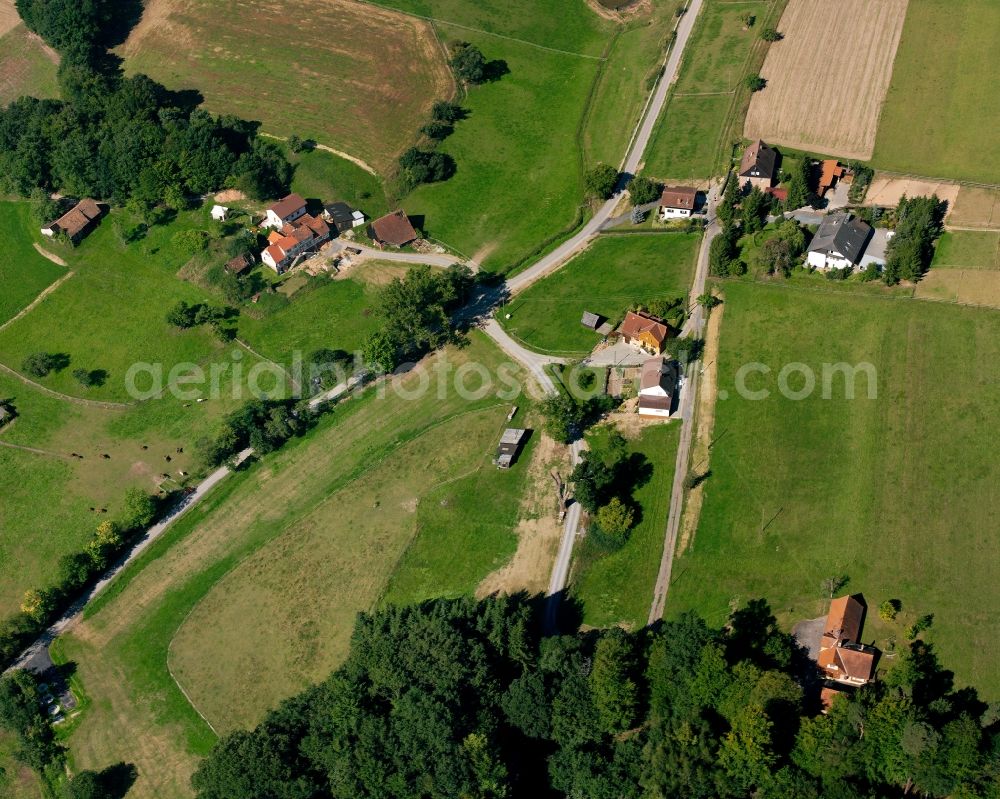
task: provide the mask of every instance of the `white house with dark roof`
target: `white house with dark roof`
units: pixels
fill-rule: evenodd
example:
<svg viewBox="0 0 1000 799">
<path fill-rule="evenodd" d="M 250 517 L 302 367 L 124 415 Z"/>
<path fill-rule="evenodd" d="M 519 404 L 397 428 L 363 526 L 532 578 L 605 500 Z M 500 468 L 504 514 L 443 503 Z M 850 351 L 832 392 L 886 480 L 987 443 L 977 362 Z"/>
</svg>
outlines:
<svg viewBox="0 0 1000 799">
<path fill-rule="evenodd" d="M 847 213 L 837 213 L 825 217 L 819 227 L 807 251 L 807 262 L 810 267 L 821 270 L 838 269 L 847 269 L 860 265 L 873 234 L 873 230 L 869 225 Z"/>
</svg>

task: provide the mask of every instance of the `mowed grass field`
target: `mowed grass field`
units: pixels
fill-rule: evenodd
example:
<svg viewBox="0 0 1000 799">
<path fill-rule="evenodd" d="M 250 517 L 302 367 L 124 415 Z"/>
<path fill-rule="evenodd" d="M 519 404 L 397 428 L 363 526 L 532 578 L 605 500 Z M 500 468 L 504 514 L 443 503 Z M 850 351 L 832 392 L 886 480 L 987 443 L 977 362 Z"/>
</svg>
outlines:
<svg viewBox="0 0 1000 799">
<path fill-rule="evenodd" d="M 28 305 L 46 288 L 67 273 L 67 269 L 41 256 L 34 248 L 34 224 L 27 203 L 15 202 L 0 202 L 0 234 L 8 247 L 4 258 L 0 260 L 0 276 L 4 289 L 0 294 L 0 324 L 7 322 Z"/>
<path fill-rule="evenodd" d="M 75 274 L 44 299 L 36 308 L 0 332 L 0 362 L 18 371 L 25 357 L 37 351 L 69 355 L 69 367 L 39 380 L 46 387 L 73 396 L 124 402 L 131 400 L 124 381 L 128 370 L 136 362 L 163 364 L 165 375 L 177 362 L 198 362 L 223 349 L 207 328 L 179 330 L 166 323 L 166 312 L 181 299 L 193 303 L 208 299 L 201 290 L 176 278 L 176 272 L 188 259 L 188 254 L 177 251 L 172 242 L 173 234 L 186 228 L 208 228 L 204 210 L 184 214 L 171 225 L 153 227 L 145 240 L 123 249 L 116 240 L 112 218 L 106 216 L 97 228 L 73 251 L 59 251 Z M 105 385 L 83 388 L 71 374 L 76 367 L 107 372 Z M 25 214 L 20 215 L 8 241 L 17 242 L 20 251 L 30 255 L 31 241 Z M 53 271 L 38 255 L 37 266 L 48 271 L 44 280 L 30 277 L 39 286 L 48 283 Z M 65 271 L 55 266 L 55 275 Z"/>
<path fill-rule="evenodd" d="M 928 0 L 910 0 L 876 141 L 873 163 L 880 168 L 936 177 L 948 177 L 986 183 L 1000 183 L 1000 151 L 985 144 L 993 139 L 1000 120 L 1000 96 L 993 88 L 993 63 L 983 55 L 994 51 L 1000 24 L 1000 5 L 992 0 L 955 0 L 946 4 Z"/>
<path fill-rule="evenodd" d="M 506 416 L 504 408 L 486 411 L 498 401 L 492 394 L 470 402 L 449 391 L 439 400 L 435 381 L 433 390 L 414 400 L 404 400 L 391 391 L 384 400 L 372 395 L 344 401 L 304 438 L 291 443 L 255 469 L 232 477 L 159 540 L 89 611 L 85 620 L 60 642 L 62 656 L 78 663 L 78 674 L 93 703 L 68 741 L 74 767 L 87 768 L 122 760 L 135 763 L 141 776 L 130 795 L 160 799 L 190 795 L 188 776 L 216 738 L 186 700 L 167 670 L 169 644 L 190 613 L 218 582 L 269 543 L 314 521 L 318 545 L 330 547 L 336 527 L 347 523 L 329 497 L 351 498 L 348 489 L 395 491 L 392 464 L 408 445 L 420 438 L 429 451 L 448 451 L 461 437 L 437 438 L 432 430 L 455 415 L 479 410 L 482 419 L 495 415 L 496 432 Z M 377 596 L 399 552 L 378 547 L 381 535 L 395 536 L 390 524 L 373 538 L 357 534 L 341 539 L 354 553 L 367 552 L 366 559 L 343 572 L 338 598 L 319 609 L 307 596 L 298 596 L 304 612 L 307 607 L 341 618 L 346 629 L 335 633 L 346 642 L 355 610 L 364 605 L 365 596 Z M 454 368 L 473 360 L 493 369 L 504 357 L 478 334 L 468 347 L 447 353 Z M 285 611 L 260 604 L 239 619 L 239 627 L 247 636 L 259 636 L 258 630 L 280 634 L 275 625 Z M 303 624 L 301 646 L 284 653 L 296 661 L 295 674 L 317 678 L 330 663 L 317 661 L 310 672 L 309 653 L 324 642 L 308 638 L 309 627 Z M 269 686 L 262 684 L 231 709 L 234 716 L 261 712 Z M 407 517 L 401 502 L 413 500 L 414 494 L 362 508 L 367 516 Z M 322 560 L 318 558 L 308 566 L 317 578 L 339 565 L 338 552 Z M 399 379 L 403 387 L 412 390 L 423 380 L 419 371 Z M 213 675 L 210 686 L 184 685 L 201 695 L 220 686 L 219 677 Z M 217 661 L 218 669 L 240 669 L 239 663 Z M 236 631 L 219 627 L 207 635 L 232 635 Z M 313 515 L 319 511 L 331 514 L 321 521 Z M 332 539 L 321 540 L 325 528 Z"/>
<path fill-rule="evenodd" d="M 303 358 L 319 348 L 341 349 L 352 353 L 360 349 L 367 338 L 379 326 L 379 318 L 372 313 L 379 287 L 395 277 L 404 275 L 407 268 L 385 262 L 365 261 L 351 269 L 344 279 L 321 278 L 293 295 L 289 304 L 259 319 L 244 316 L 240 321 L 240 337 L 265 357 L 289 367 L 297 352 Z"/>
<path fill-rule="evenodd" d="M 58 55 L 18 21 L 12 28 L 6 30 L 6 20 L 0 19 L 0 108 L 21 96 L 30 96 L 42 98 L 57 98 L 59 93 L 57 81 Z M 17 18 L 11 2 L 11 10 Z"/>
<path fill-rule="evenodd" d="M 651 469 L 648 481 L 636 490 L 633 498 L 642 510 L 639 520 L 623 547 L 613 552 L 602 552 L 590 542 L 585 540 L 575 564 L 570 583 L 570 595 L 583 605 L 583 624 L 600 627 L 622 624 L 636 630 L 646 625 L 662 553 L 679 437 L 680 425 L 675 421 L 668 424 L 656 424 L 645 427 L 639 437 L 630 442 L 629 452 L 644 454 Z"/>
<path fill-rule="evenodd" d="M 655 299 L 687 297 L 700 241 L 700 234 L 663 233 L 659 234 L 606 234 L 599 237 L 590 247 L 559 270 L 515 297 L 498 316 L 509 333 L 535 350 L 574 354 L 589 353 L 601 338 L 597 333 L 582 326 L 581 319 L 585 310 L 601 314 L 613 325 L 620 321 L 630 304 Z M 511 314 L 511 320 L 501 319 L 507 313 Z"/>
<path fill-rule="evenodd" d="M 208 109 L 261 121 L 266 132 L 310 138 L 367 161 L 382 173 L 388 170 L 397 155 L 413 141 L 420 126 L 427 120 L 433 101 L 450 97 L 455 87 L 434 32 L 427 23 L 366 4 L 305 0 L 292 11 L 276 3 L 245 4 L 235 0 L 178 2 L 155 0 L 147 4 L 141 21 L 121 49 L 129 73 L 144 72 L 172 89 L 195 89 L 203 94 Z"/>
<path fill-rule="evenodd" d="M 892 73 L 893 63 L 902 31 L 908 0 L 884 0 L 875 4 L 864 0 L 842 0 L 836 4 L 821 0 L 790 0 L 777 27 L 784 38 L 770 46 L 761 73 L 768 83 L 765 89 L 753 95 L 744 125 L 744 137 L 813 152 L 829 153 L 845 158 L 866 160 L 872 157 L 879 118 Z"/>
<path fill-rule="evenodd" d="M 48 585 L 56 576 L 58 560 L 64 554 L 81 549 L 101 521 L 118 515 L 127 487 L 134 486 L 155 494 L 162 486 L 171 491 L 187 480 L 178 472 L 197 473 L 192 447 L 198 437 L 212 433 L 222 415 L 236 406 L 230 379 L 220 382 L 221 397 L 204 403 L 185 403 L 170 396 L 121 411 L 76 404 L 48 395 L 0 372 L 0 398 L 12 402 L 19 418 L 0 430 L 0 518 L 0 618 L 17 611 L 25 590 Z M 257 361 L 248 355 L 241 363 L 247 370 Z"/>
<path fill-rule="evenodd" d="M 755 60 L 760 58 L 764 47 L 758 35 L 780 0 L 732 3 L 721 0 L 706 0 L 685 51 L 678 79 L 665 106 L 646 155 L 644 172 L 665 179 L 703 180 L 717 173 L 728 138 L 731 118 L 737 111 L 741 96 L 741 82 Z M 747 13 L 757 17 L 754 26 L 746 30 L 743 19 Z"/>
<path fill-rule="evenodd" d="M 920 298 L 994 307 L 1000 307 L 1000 232 L 959 230 L 944 233 L 937 243 L 932 267 L 915 287 L 915 296 Z"/>
<path fill-rule="evenodd" d="M 193 702 L 219 732 L 254 726 L 278 702 L 325 676 L 346 658 L 356 613 L 372 608 L 420 527 L 418 512 L 425 501 L 434 501 L 435 488 L 480 469 L 493 469 L 490 461 L 510 406 L 506 403 L 459 415 L 427 430 L 383 458 L 374 459 L 346 486 L 315 501 L 304 515 L 218 583 L 189 616 L 172 641 L 169 660 L 171 672 Z M 487 539 L 467 542 L 475 549 L 490 547 L 491 538 L 513 555 L 515 519 L 505 529 L 481 530 Z M 480 579 L 501 563 L 486 562 L 469 589 Z M 248 617 L 257 618 L 258 624 L 245 624 Z M 454 522 L 464 526 L 466 519 L 459 517 Z"/>
<path fill-rule="evenodd" d="M 1000 469 L 991 438 L 983 432 L 1000 411 L 1000 316 L 994 311 L 796 290 L 778 286 L 726 283 L 714 441 L 700 524 L 692 543 L 677 559 L 667 605 L 668 617 L 693 607 L 714 623 L 722 622 L 734 604 L 765 596 L 784 625 L 825 614 L 828 600 L 821 586 L 825 577 L 848 576 L 847 591 L 863 594 L 872 609 L 888 598 L 900 599 L 908 618 L 934 613 L 933 640 L 944 665 L 954 670 L 960 684 L 975 684 L 989 701 L 1000 697 L 1000 681 L 994 656 L 998 625 L 992 607 L 1000 575 L 995 549 L 993 509 L 1000 498 Z M 855 399 L 846 399 L 844 375 L 835 375 L 827 399 L 823 399 L 822 364 L 872 364 L 877 376 L 877 398 L 870 400 L 864 375 L 857 377 Z M 778 371 L 790 363 L 806 364 L 817 377 L 815 393 L 796 402 L 778 391 Z M 747 363 L 761 363 L 772 371 L 748 376 L 747 389 L 771 391 L 767 399 L 749 400 L 737 391 L 736 372 Z M 869 612 L 864 637 L 882 647 L 891 634 L 904 646 L 901 627 L 886 625 Z M 793 391 L 803 388 L 803 377 L 793 373 L 788 384 Z"/>
<path fill-rule="evenodd" d="M 291 188 L 309 201 L 316 200 L 326 204 L 338 201 L 346 202 L 354 208 L 361 210 L 370 218 L 377 218 L 390 211 L 381 180 L 350 161 L 319 149 L 315 149 L 297 154 L 288 152 L 287 156 L 295 168 Z"/>
<path fill-rule="evenodd" d="M 578 219 L 583 198 L 582 163 L 576 139 L 599 62 L 590 58 L 549 52 L 533 46 L 463 30 L 461 37 L 480 47 L 488 60 L 504 60 L 510 72 L 498 80 L 472 88 L 462 103 L 470 116 L 456 125 L 454 134 L 441 143 L 440 150 L 453 156 L 458 172 L 446 182 L 421 186 L 401 201 L 404 209 L 428 235 L 473 258 L 490 271 L 505 271 Z"/>
<path fill-rule="evenodd" d="M 651 0 L 648 6 L 637 9 L 612 42 L 597 85 L 583 132 L 584 155 L 588 167 L 602 162 L 617 166 L 621 161 L 646 104 L 653 82 L 663 65 L 676 19 L 675 11 L 683 5 L 679 0 Z"/>
<path fill-rule="evenodd" d="M 590 9 L 585 0 L 548 0 L 543 6 L 532 0 L 507 0 L 502 3 L 492 2 L 484 3 L 473 0 L 379 0 L 378 5 L 433 19 L 441 30 L 442 39 L 464 39 L 471 30 L 492 34 L 493 38 L 508 37 L 548 48 L 597 57 L 601 56 L 613 24 Z"/>
</svg>

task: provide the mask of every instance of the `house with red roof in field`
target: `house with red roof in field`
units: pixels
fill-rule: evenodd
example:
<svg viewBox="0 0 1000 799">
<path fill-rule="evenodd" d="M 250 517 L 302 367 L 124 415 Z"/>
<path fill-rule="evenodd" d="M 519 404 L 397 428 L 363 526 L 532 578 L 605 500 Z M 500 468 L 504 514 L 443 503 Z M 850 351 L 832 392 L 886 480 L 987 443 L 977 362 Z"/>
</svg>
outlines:
<svg viewBox="0 0 1000 799">
<path fill-rule="evenodd" d="M 46 236 L 51 237 L 58 235 L 65 235 L 74 245 L 87 234 L 102 214 L 101 208 L 96 201 L 90 198 L 81 200 L 63 215 L 53 222 L 41 228 L 41 233 Z"/>
<path fill-rule="evenodd" d="M 826 679 L 846 686 L 862 686 L 873 679 L 878 651 L 874 647 L 865 645 L 860 642 L 861 631 L 866 608 L 859 596 L 844 596 L 832 600 L 820 641 L 817 663 Z"/>
<path fill-rule="evenodd" d="M 682 219 L 689 218 L 694 212 L 696 206 L 697 192 L 695 188 L 680 186 L 665 186 L 662 192 L 659 204 L 659 215 L 661 220 Z"/>
<path fill-rule="evenodd" d="M 665 321 L 646 313 L 629 311 L 626 315 L 618 331 L 626 343 L 639 350 L 645 351 L 658 356 L 663 353 L 667 339 L 672 335 L 676 335 Z"/>
</svg>

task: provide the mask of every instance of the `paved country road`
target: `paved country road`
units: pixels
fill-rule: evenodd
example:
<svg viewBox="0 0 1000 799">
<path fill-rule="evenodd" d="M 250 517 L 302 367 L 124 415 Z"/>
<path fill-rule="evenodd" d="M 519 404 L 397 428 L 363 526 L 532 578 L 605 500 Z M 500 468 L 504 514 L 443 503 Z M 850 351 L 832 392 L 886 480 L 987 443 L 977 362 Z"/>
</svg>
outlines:
<svg viewBox="0 0 1000 799">
<path fill-rule="evenodd" d="M 109 569 L 96 584 L 82 593 L 66 612 L 31 644 L 6 671 L 16 668 L 28 668 L 39 673 L 53 666 L 47 649 L 55 638 L 73 626 L 80 617 L 87 604 L 102 591 L 123 571 L 132 563 L 181 516 L 197 504 L 233 470 L 227 465 L 223 465 L 207 476 L 191 493 L 184 496 L 168 513 L 165 518 L 150 527 L 123 559 Z M 364 376 L 353 378 L 334 387 L 310 400 L 310 407 L 315 408 L 323 403 L 336 399 L 364 381 Z M 237 467 L 253 455 L 252 449 L 246 448 L 234 457 L 234 463 Z"/>
<path fill-rule="evenodd" d="M 169 528 L 171 524 L 198 503 L 221 481 L 230 473 L 231 468 L 227 465 L 219 468 L 206 477 L 191 493 L 186 495 L 170 510 L 165 518 L 150 527 L 123 559 L 109 569 L 99 581 L 81 595 L 65 613 L 25 650 L 9 669 L 30 667 L 36 672 L 52 666 L 47 650 L 50 643 L 59 635 L 71 627 L 80 617 L 87 603 L 98 594 L 131 563 Z M 252 455 L 252 450 L 246 449 L 235 456 L 235 464 L 239 465 Z"/>
<path fill-rule="evenodd" d="M 612 215 L 627 181 L 638 170 L 671 86 L 675 80 L 689 37 L 704 0 L 690 0 L 687 10 L 676 26 L 676 38 L 662 77 L 652 95 L 622 164 L 623 180 L 613 197 L 603 204 L 583 228 L 549 254 L 507 281 L 507 290 L 512 294 L 522 291 L 586 248 Z M 87 591 L 20 656 L 11 668 L 49 666 L 48 645 L 60 634 L 71 627 L 80 617 L 87 603 L 100 592 L 162 534 L 180 516 L 200 501 L 219 482 L 229 474 L 229 467 L 223 466 L 211 474 L 163 520 L 150 528 L 123 560 L 109 570 L 100 581 Z M 553 570 L 548 593 L 552 599 L 546 608 L 546 623 L 554 626 L 558 600 L 566 586 L 581 513 L 580 506 L 574 502 L 567 511 L 559 552 Z M 493 318 L 483 322 L 482 328 L 506 353 L 523 364 L 536 379 L 545 393 L 553 394 L 557 389 L 543 367 L 562 360 L 531 352 L 511 339 Z M 386 252 L 345 241 L 335 252 L 350 246 L 361 250 L 366 256 L 390 261 L 448 266 L 458 260 L 450 255 Z M 681 463 L 681 450 L 689 451 L 691 420 L 695 380 L 689 377 L 690 388 L 682 393 L 683 420 L 682 443 L 677 459 Z M 703 241 L 693 296 L 702 293 L 704 285 L 703 260 L 706 267 L 708 243 L 713 234 L 710 227 Z M 342 383 L 310 401 L 313 406 L 340 396 L 352 387 L 352 383 Z M 570 446 L 573 465 L 579 461 L 584 442 L 576 441 Z M 700 306 L 696 308 L 691 319 L 697 318 L 696 330 L 700 332 L 703 322 Z M 674 496 L 670 514 L 679 513 L 680 500 Z M 236 457 L 240 463 L 253 454 L 248 448 Z M 665 570 L 661 563 L 661 575 L 657 582 L 658 591 Z M 674 491 L 684 483 L 675 477 Z M 668 563 L 665 583 L 670 583 Z"/>
<path fill-rule="evenodd" d="M 686 382 L 681 394 L 678 412 L 682 426 L 675 467 L 668 518 L 660 565 L 649 616 L 648 623 L 652 624 L 662 618 L 669 587 L 682 510 L 684 493 L 684 481 L 687 474 L 694 423 L 694 410 L 698 379 L 701 367 L 700 361 L 688 365 Z M 721 230 L 715 217 L 715 205 L 717 198 L 717 189 L 712 189 L 708 199 L 708 223 L 702 241 L 693 285 L 690 297 L 693 310 L 681 333 L 702 339 L 706 318 L 705 309 L 697 303 L 697 298 L 704 293 L 709 266 L 709 250 L 712 241 Z"/>
<path fill-rule="evenodd" d="M 507 281 L 507 290 L 513 296 L 562 266 L 571 258 L 588 247 L 595 236 L 609 223 L 627 182 L 638 170 L 672 84 L 676 78 L 685 49 L 704 0 L 692 0 L 676 27 L 676 37 L 662 76 L 645 110 L 621 167 L 623 176 L 615 195 L 603 204 L 583 228 L 548 254 Z M 574 543 L 577 536 L 581 510 L 575 501 L 567 510 L 562 539 L 548 590 L 549 601 L 546 608 L 546 626 L 551 632 L 555 627 L 558 602 L 567 585 Z M 544 391 L 555 394 L 555 387 L 543 367 L 558 360 L 525 349 L 511 339 L 494 318 L 482 324 L 483 330 L 507 353 L 522 363 L 539 381 Z M 582 442 L 574 442 L 571 454 L 574 465 L 579 461 Z M 693 405 L 694 385 L 691 381 L 690 388 L 682 393 L 682 404 L 690 394 L 689 404 Z M 702 256 L 707 265 L 707 243 L 711 235 L 707 231 L 702 247 Z M 697 274 L 694 297 L 703 292 L 704 274 L 699 287 Z M 690 439 L 690 423 L 685 421 L 682 431 Z M 678 501 L 671 504 L 671 511 L 680 505 Z M 696 315 L 701 308 L 696 306 Z"/>
<path fill-rule="evenodd" d="M 553 271 L 588 246 L 591 240 L 611 218 L 627 180 L 637 172 L 660 115 L 671 85 L 675 80 L 689 37 L 704 0 L 691 0 L 686 13 L 680 18 L 676 28 L 676 39 L 667 61 L 663 75 L 654 92 L 621 167 L 623 180 L 614 196 L 603 204 L 589 221 L 574 235 L 550 253 L 508 280 L 507 285 L 511 294 L 518 293 Z"/>
</svg>

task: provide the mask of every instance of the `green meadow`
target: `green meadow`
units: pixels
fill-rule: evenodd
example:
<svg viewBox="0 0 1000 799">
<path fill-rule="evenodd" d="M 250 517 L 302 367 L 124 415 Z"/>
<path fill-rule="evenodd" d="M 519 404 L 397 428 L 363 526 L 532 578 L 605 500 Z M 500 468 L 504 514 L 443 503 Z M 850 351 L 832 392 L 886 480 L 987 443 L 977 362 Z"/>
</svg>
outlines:
<svg viewBox="0 0 1000 799">
<path fill-rule="evenodd" d="M 880 168 L 915 174 L 968 180 L 983 183 L 1000 183 L 1000 153 L 995 146 L 988 146 L 1000 122 L 1000 95 L 991 89 L 994 72 L 992 59 L 984 55 L 995 51 L 997 31 L 1000 27 L 1000 5 L 992 0 L 956 0 L 945 4 L 927 0 L 910 0 L 887 94 L 880 119 L 872 163 Z"/>
<path fill-rule="evenodd" d="M 672 89 L 647 152 L 645 172 L 665 179 L 704 180 L 718 173 L 724 153 L 734 129 L 732 123 L 745 98 L 741 82 L 758 60 L 762 62 L 764 49 L 758 35 L 769 17 L 777 18 L 776 0 L 734 3 L 723 0 L 706 0 L 685 51 L 678 80 Z M 748 13 L 756 18 L 753 28 L 746 28 L 743 19 Z"/>
<path fill-rule="evenodd" d="M 0 325 L 8 321 L 28 305 L 47 287 L 67 273 L 67 269 L 41 256 L 33 246 L 41 237 L 32 218 L 28 204 L 23 202 L 0 202 L 0 235 L 6 243 L 7 251 L 4 258 L 0 260 L 0 280 L 5 288 L 0 293 Z"/>
<path fill-rule="evenodd" d="M 581 317 L 586 310 L 602 315 L 612 324 L 619 322 L 631 303 L 687 297 L 700 242 L 700 234 L 657 233 L 653 234 L 603 234 L 586 250 L 557 271 L 516 296 L 498 315 L 509 333 L 535 350 L 581 355 L 588 353 L 600 340 L 599 335 L 581 325 Z M 509 313 L 511 320 L 502 318 Z"/>
<path fill-rule="evenodd" d="M 904 610 L 900 623 L 889 625 L 870 612 L 863 637 L 885 649 L 893 637 L 903 647 L 902 628 L 921 614 L 935 614 L 930 638 L 960 683 L 978 685 L 988 699 L 1000 698 L 1000 682 L 992 654 L 999 629 L 991 605 L 1000 574 L 994 550 L 992 513 L 998 498 L 1000 470 L 987 427 L 1000 411 L 1000 316 L 994 312 L 905 300 L 799 290 L 781 285 L 726 282 L 714 440 L 700 523 L 693 541 L 676 559 L 666 612 L 669 617 L 693 608 L 713 623 L 723 621 L 735 603 L 766 596 L 785 625 L 825 614 L 828 600 L 822 585 L 830 577 L 847 577 L 845 591 L 862 594 L 873 609 L 886 599 L 900 599 Z M 816 378 L 815 390 L 803 398 L 780 392 L 780 371 L 789 364 L 805 365 Z M 852 400 L 843 373 L 828 367 L 828 389 L 824 398 L 823 364 L 859 366 Z M 806 379 L 795 365 L 786 376 L 789 393 L 807 388 Z M 743 376 L 748 394 L 740 391 L 740 368 L 755 363 Z"/>
</svg>

